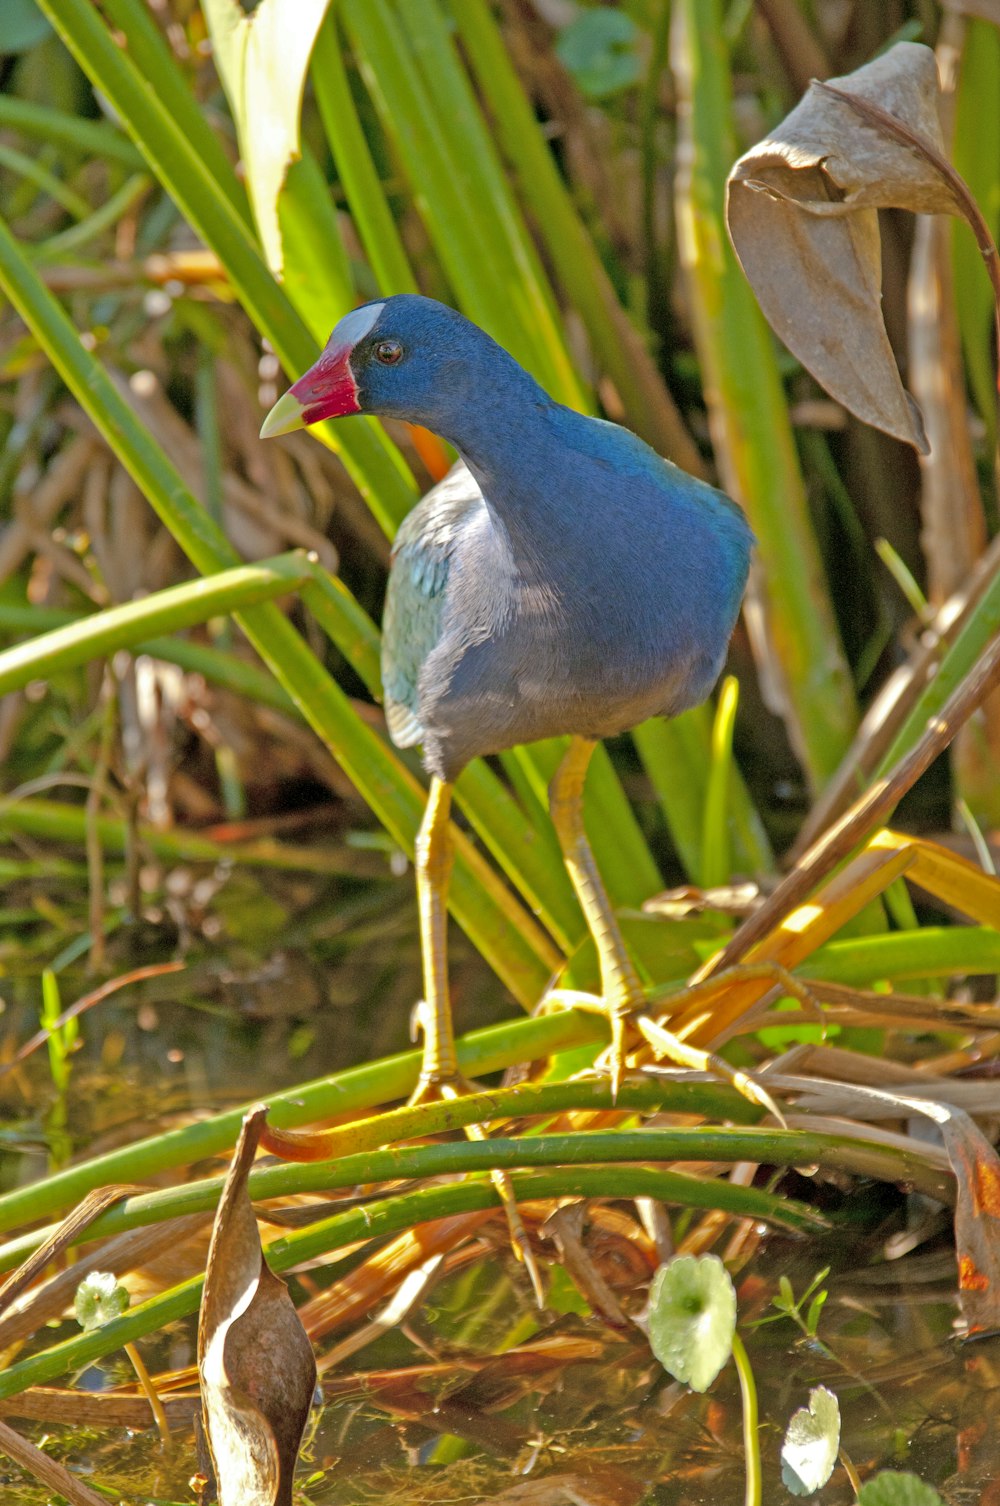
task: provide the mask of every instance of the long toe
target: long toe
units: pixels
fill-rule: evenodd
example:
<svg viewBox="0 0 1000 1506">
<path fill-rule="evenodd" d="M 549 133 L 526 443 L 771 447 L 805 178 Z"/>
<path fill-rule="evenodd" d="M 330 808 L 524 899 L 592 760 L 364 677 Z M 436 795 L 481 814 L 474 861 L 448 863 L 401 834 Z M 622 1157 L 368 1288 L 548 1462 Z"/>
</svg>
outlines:
<svg viewBox="0 0 1000 1506">
<path fill-rule="evenodd" d="M 719 1056 L 688 1044 L 675 1034 L 646 1015 L 641 1014 L 634 1019 L 636 1027 L 651 1048 L 656 1059 L 671 1061 L 676 1065 L 711 1074 L 733 1087 L 750 1102 L 770 1113 L 784 1126 L 785 1121 L 780 1109 L 758 1077 L 733 1067 Z"/>
</svg>

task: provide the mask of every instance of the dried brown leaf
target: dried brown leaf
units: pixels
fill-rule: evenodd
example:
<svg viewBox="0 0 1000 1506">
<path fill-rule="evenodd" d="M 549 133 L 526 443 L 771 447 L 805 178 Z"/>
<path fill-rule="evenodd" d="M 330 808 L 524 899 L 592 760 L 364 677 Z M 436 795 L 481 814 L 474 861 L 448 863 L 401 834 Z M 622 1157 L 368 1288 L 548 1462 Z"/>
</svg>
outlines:
<svg viewBox="0 0 1000 1506">
<path fill-rule="evenodd" d="M 959 1109 L 949 1108 L 940 1119 L 936 1116 L 956 1177 L 958 1192 L 955 1214 L 955 1232 L 960 1298 L 969 1334 L 1000 1330 L 1000 1157 L 968 1115 Z"/>
<path fill-rule="evenodd" d="M 830 393 L 860 418 L 911 444 L 924 455 L 929 447 L 920 412 L 903 387 L 883 322 L 881 308 L 881 254 L 877 209 L 895 206 L 920 213 L 969 214 L 968 195 L 946 160 L 938 113 L 939 85 L 934 53 L 919 44 L 902 43 L 844 78 L 812 84 L 801 102 L 772 133 L 738 160 L 729 177 L 727 215 L 734 247 L 768 320 L 782 339 Z"/>
<path fill-rule="evenodd" d="M 922 1116 L 937 1125 L 954 1178 L 954 1221 L 959 1295 L 969 1334 L 1000 1330 L 1000 1157 L 971 1117 L 971 1112 L 988 1113 L 995 1109 L 996 1089 L 993 1083 L 958 1083 L 949 1079 L 928 1080 L 915 1070 L 896 1063 L 861 1058 L 855 1053 L 812 1047 L 808 1061 L 821 1063 L 831 1076 L 839 1061 L 852 1080 L 836 1085 L 802 1078 L 798 1107 L 822 1114 L 850 1115 L 861 1119 Z M 869 1085 L 856 1081 L 861 1062 L 869 1072 Z M 795 1080 L 777 1073 L 777 1079 L 788 1089 Z M 881 1085 L 873 1086 L 881 1066 Z M 892 1078 L 898 1079 L 891 1088 L 885 1085 Z M 954 1100 L 964 1098 L 965 1108 Z"/>
<path fill-rule="evenodd" d="M 216 1214 L 199 1323 L 198 1351 L 205 1424 L 217 1480 L 219 1506 L 291 1506 L 294 1467 L 316 1384 L 316 1368 L 313 1352 L 284 1282 L 271 1272 L 264 1259 L 257 1225 L 246 1186 L 266 1112 L 261 1106 L 246 1116 Z"/>
</svg>

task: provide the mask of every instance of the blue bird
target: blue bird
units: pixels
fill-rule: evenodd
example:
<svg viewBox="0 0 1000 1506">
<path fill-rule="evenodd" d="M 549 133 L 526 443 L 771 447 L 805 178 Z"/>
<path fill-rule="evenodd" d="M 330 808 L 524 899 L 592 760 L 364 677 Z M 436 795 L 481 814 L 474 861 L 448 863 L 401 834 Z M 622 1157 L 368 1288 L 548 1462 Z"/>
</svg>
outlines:
<svg viewBox="0 0 1000 1506">
<path fill-rule="evenodd" d="M 425 993 L 417 1017 L 425 1038 L 418 1098 L 455 1093 L 461 1086 L 451 1021 L 446 964 L 446 897 L 451 858 L 448 822 L 452 784 L 469 760 L 536 739 L 571 734 L 570 746 L 551 784 L 549 807 L 569 873 L 597 947 L 604 1007 L 611 1024 L 610 1074 L 616 1091 L 624 1071 L 626 1019 L 644 1005 L 643 992 L 585 835 L 582 804 L 587 767 L 596 743 L 655 715 L 673 716 L 705 700 L 720 673 L 747 581 L 753 537 L 741 510 L 727 496 L 676 468 L 625 428 L 575 412 L 553 400 L 513 358 L 472 322 L 437 301 L 407 293 L 362 305 L 340 320 L 318 362 L 279 399 L 262 426 L 266 438 L 333 417 L 364 412 L 418 423 L 449 440 L 462 459 L 407 516 L 396 539 L 385 607 L 382 668 L 389 735 L 400 748 L 421 744 L 432 786 L 415 849 Z"/>
</svg>

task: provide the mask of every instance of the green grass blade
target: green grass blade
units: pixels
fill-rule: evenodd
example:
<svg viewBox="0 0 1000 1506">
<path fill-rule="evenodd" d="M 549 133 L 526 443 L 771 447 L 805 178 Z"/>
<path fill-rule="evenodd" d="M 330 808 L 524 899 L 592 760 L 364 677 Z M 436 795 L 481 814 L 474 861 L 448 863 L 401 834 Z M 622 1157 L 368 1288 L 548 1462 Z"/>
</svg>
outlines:
<svg viewBox="0 0 1000 1506">
<path fill-rule="evenodd" d="M 808 1207 L 754 1188 L 741 1187 L 720 1179 L 703 1180 L 651 1167 L 570 1167 L 553 1172 L 515 1175 L 512 1179 L 514 1195 L 520 1201 L 594 1197 L 613 1198 L 644 1197 L 701 1208 L 715 1208 L 756 1221 L 767 1219 L 802 1232 L 816 1229 L 817 1217 Z M 264 1251 L 270 1269 L 278 1273 L 359 1242 L 385 1238 L 424 1222 L 500 1205 L 500 1195 L 491 1181 L 481 1180 L 426 1187 L 347 1210 L 271 1242 Z M 204 1281 L 203 1276 L 185 1282 L 133 1308 L 99 1328 L 70 1339 L 8 1367 L 0 1376 L 0 1397 L 10 1396 L 85 1366 L 139 1338 L 198 1310 Z"/>
<path fill-rule="evenodd" d="M 209 682 L 264 706 L 268 706 L 289 716 L 298 716 L 297 708 L 271 674 L 237 655 L 197 642 L 172 637 L 168 638 L 144 638 L 132 645 L 132 652 L 175 664 L 187 672 L 199 674 Z M 58 609 L 38 607 L 26 602 L 19 604 L 0 600 L 0 632 L 30 633 L 47 632 L 90 620 L 88 616 Z"/>
<path fill-rule="evenodd" d="M 145 172 L 133 175 L 89 215 L 72 226 L 36 244 L 31 250 L 32 261 L 41 264 L 78 253 L 82 248 L 103 236 L 147 195 L 151 186 L 151 179 Z"/>
<path fill-rule="evenodd" d="M 351 215 L 380 290 L 386 293 L 415 292 L 419 290 L 361 125 L 343 59 L 343 45 L 337 29 L 335 9 L 331 8 L 319 33 L 312 55 L 312 83 L 319 112 Z"/>
<path fill-rule="evenodd" d="M 989 974 L 1000 970 L 1000 933 L 989 928 L 972 926 L 934 927 L 926 926 L 919 930 L 843 939 L 827 943 L 796 970 L 803 975 L 861 987 L 887 980 L 897 983 L 933 977 Z"/>
<path fill-rule="evenodd" d="M 700 882 L 705 888 L 724 884 L 732 874 L 728 813 L 733 761 L 733 737 L 739 690 L 737 680 L 729 675 L 721 686 L 713 724 L 711 742 L 711 759 L 703 815 L 703 831 Z"/>
<path fill-rule="evenodd" d="M 121 1182 L 135 1182 L 233 1148 L 244 1115 L 254 1104 L 245 1104 L 109 1151 L 54 1173 L 41 1181 L 0 1194 L 0 1229 L 16 1229 L 72 1205 L 94 1188 Z M 267 1096 L 272 1122 L 280 1129 L 294 1129 L 320 1119 L 331 1119 L 408 1096 L 420 1072 L 420 1051 L 409 1051 L 377 1062 L 371 1062 Z M 570 1010 L 475 1031 L 458 1040 L 458 1063 L 468 1077 L 500 1071 L 516 1062 L 528 1062 L 572 1046 L 607 1040 L 607 1026 L 600 1016 Z M 728 1114 L 731 1099 L 752 1111 L 752 1105 L 718 1084 L 699 1084 L 711 1087 L 713 1108 L 706 1108 L 706 1113 Z M 600 1085 L 610 1103 L 608 1084 L 592 1083 L 593 1090 Z"/>
<path fill-rule="evenodd" d="M 0 1230 L 9 1230 L 50 1217 L 55 1211 L 73 1205 L 91 1189 L 119 1182 L 135 1182 L 228 1150 L 236 1143 L 243 1116 L 254 1105 L 248 1104 L 155 1135 L 56 1171 L 40 1181 L 0 1194 Z M 422 1057 L 416 1050 L 352 1068 L 266 1097 L 273 1125 L 292 1130 L 321 1120 L 347 1116 L 406 1096 L 416 1084 Z M 569 1010 L 529 1019 L 521 1019 L 469 1033 L 457 1042 L 461 1070 L 470 1077 L 496 1072 L 514 1064 L 544 1058 L 576 1046 L 599 1043 L 607 1039 L 607 1021 L 594 1013 Z M 617 1100 L 619 1107 L 648 1112 L 667 1110 L 750 1124 L 761 1118 L 761 1110 L 726 1085 L 716 1082 L 668 1082 L 649 1079 L 623 1083 Z M 592 1112 L 613 1107 L 609 1082 L 595 1078 L 556 1084 L 528 1084 L 500 1091 L 498 1101 L 513 1116 L 573 1108 Z"/>
<path fill-rule="evenodd" d="M 96 613 L 74 624 L 45 633 L 0 653 L 0 695 L 20 688 L 33 679 L 47 678 L 98 657 L 108 657 L 121 648 L 131 648 L 151 634 L 175 632 L 295 590 L 311 574 L 303 554 L 293 553 L 257 564 L 241 566 L 158 592 L 137 601 Z"/>
<path fill-rule="evenodd" d="M 233 171 L 232 166 L 215 134 L 206 125 L 202 110 L 182 74 L 161 32 L 146 7 L 131 0 L 106 0 L 103 9 L 124 39 L 124 49 L 132 66 L 141 78 L 148 81 L 147 88 L 151 93 L 154 79 L 156 98 L 176 124 L 178 130 L 195 143 L 208 173 L 216 181 L 218 193 L 223 194 L 232 208 L 249 226 L 251 217 L 246 192 Z M 60 29 L 50 15 L 56 30 Z"/>
<path fill-rule="evenodd" d="M 385 129 L 414 188 L 420 210 L 460 305 L 561 399 L 580 392 L 555 325 L 549 297 L 532 272 L 532 256 L 524 234 L 514 254 L 511 198 L 494 159 L 484 147 L 482 122 L 469 101 L 469 91 L 449 44 L 438 46 L 441 23 L 436 4 L 422 7 L 419 15 L 394 8 L 385 0 L 347 0 L 340 12 Z M 445 100 L 470 135 L 467 141 L 438 103 Z M 428 51 L 443 72 L 432 79 L 427 78 Z M 491 192 L 483 194 L 471 163 L 485 175 Z"/>
<path fill-rule="evenodd" d="M 89 154 L 104 160 L 112 160 L 131 169 L 141 167 L 143 160 L 141 153 L 120 131 L 109 123 L 88 119 L 3 93 L 0 97 L 0 128 L 8 129 L 81 153 Z"/>
<path fill-rule="evenodd" d="M 0 142 L 0 167 L 29 181 L 43 194 L 47 195 L 77 220 L 82 220 L 90 214 L 90 206 L 88 202 L 44 166 L 38 159 Z"/>
<path fill-rule="evenodd" d="M 145 849 L 167 862 L 216 864 L 227 862 L 261 869 L 330 875 L 356 872 L 356 868 L 330 848 L 297 846 L 270 840 L 239 842 L 219 842 L 201 833 L 178 829 L 163 830 L 142 824 L 135 828 L 128 821 L 110 816 L 91 817 L 83 806 L 41 799 L 7 799 L 0 798 L 0 834 L 5 838 L 15 832 L 48 842 L 84 846 L 91 831 L 96 833 L 104 852 L 125 856 L 136 835 Z"/>
<path fill-rule="evenodd" d="M 536 374 L 553 395 L 577 408 L 591 404 L 569 357 L 551 289 L 498 156 L 497 149 L 441 11 L 438 0 L 395 0 L 395 9 L 413 57 L 441 118 L 448 123 L 444 139 L 451 150 L 451 171 L 466 188 L 469 211 L 485 221 L 484 227 L 511 274 L 504 291 L 512 310 L 537 347 Z"/>
<path fill-rule="evenodd" d="M 492 124 L 516 175 L 521 194 L 530 207 L 559 282 L 583 318 L 596 353 L 618 391 L 631 426 L 662 453 L 697 476 L 705 474 L 701 458 L 640 335 L 617 300 L 615 291 L 556 165 L 486 0 L 448 0 L 450 11 L 484 99 L 489 103 Z"/>
<path fill-rule="evenodd" d="M 351 265 L 342 242 L 340 228 L 328 185 L 312 153 L 304 147 L 301 159 L 290 165 L 278 201 L 277 209 L 283 248 L 282 285 L 319 345 L 324 345 L 340 316 L 356 302 Z"/>
<path fill-rule="evenodd" d="M 248 1191 L 252 1201 L 296 1197 L 389 1181 L 481 1172 L 487 1169 L 677 1161 L 750 1162 L 769 1165 L 804 1166 L 814 1164 L 916 1185 L 933 1197 L 947 1190 L 949 1175 L 933 1170 L 908 1148 L 867 1144 L 850 1135 L 773 1128 L 686 1126 L 532 1134 L 470 1142 L 466 1140 L 372 1149 L 317 1163 L 290 1163 L 261 1167 L 250 1172 Z M 220 1175 L 130 1196 L 100 1215 L 87 1229 L 88 1242 L 114 1237 L 129 1230 L 200 1212 L 211 1212 L 216 1206 L 225 1180 Z M 55 1231 L 51 1224 L 0 1246 L 0 1271 L 10 1269 L 36 1250 Z M 543 1099 L 565 1103 L 566 1093 L 542 1091 L 537 1112 L 544 1112 Z M 680 1184 L 681 1193 L 687 1191 L 687 1177 Z"/>
<path fill-rule="evenodd" d="M 104 20 L 88 0 L 38 0 L 41 8 L 94 84 L 112 104 L 158 178 L 196 230 L 219 257 L 240 300 L 291 376 L 300 375 L 317 357 L 317 342 L 267 268 L 246 218 L 235 205 L 232 168 L 217 162 L 219 146 L 197 108 L 178 114 L 163 101 L 174 100 L 184 81 L 158 36 L 154 48 L 150 22 L 139 0 L 114 0 L 114 20 L 126 37 L 127 49 L 118 48 Z M 319 437 L 337 452 L 377 518 L 391 534 L 416 497 L 413 481 L 399 454 L 375 420 L 360 418 L 315 427 Z M 156 58 L 155 71 L 140 74 L 130 57 Z M 149 76 L 158 78 L 155 92 L 146 82 Z"/>
<path fill-rule="evenodd" d="M 858 718 L 850 675 L 840 644 L 823 570 L 809 519 L 804 488 L 771 336 L 727 239 L 724 216 L 725 180 L 736 153 L 731 122 L 731 81 L 718 0 L 679 0 L 674 15 L 672 60 L 681 106 L 683 169 L 677 181 L 679 248 L 690 288 L 693 321 L 719 461 L 727 488 L 745 505 L 757 537 L 770 642 L 785 685 L 792 736 L 812 788 L 817 789 L 834 773 L 849 745 Z"/>
<path fill-rule="evenodd" d="M 952 153 L 953 164 L 971 190 L 995 237 L 1000 233 L 1000 114 L 994 106 L 1000 95 L 1000 33 L 994 23 L 968 15 L 964 20 L 965 35 L 956 97 Z M 952 232 L 955 300 L 968 374 L 976 405 L 987 431 L 986 454 L 995 454 L 997 442 L 997 395 L 993 346 L 994 297 L 981 255 L 966 223 L 955 221 Z"/>
<path fill-rule="evenodd" d="M 703 841 L 702 814 L 706 804 L 708 784 L 708 760 L 706 752 L 711 734 L 711 707 L 709 703 L 670 720 L 652 719 L 634 730 L 632 736 L 663 811 L 677 852 L 691 881 L 701 883 Z M 738 768 L 734 762 L 730 777 L 730 835 L 733 871 L 751 875 L 773 871 L 774 860 L 766 830 L 747 793 Z"/>
<path fill-rule="evenodd" d="M 546 836 L 547 817 L 543 817 L 541 828 L 533 823 L 517 800 L 483 760 L 476 760 L 463 771 L 456 784 L 456 797 L 473 830 L 552 935 L 564 954 L 572 953 L 585 935 L 585 922 L 553 834 Z"/>
</svg>

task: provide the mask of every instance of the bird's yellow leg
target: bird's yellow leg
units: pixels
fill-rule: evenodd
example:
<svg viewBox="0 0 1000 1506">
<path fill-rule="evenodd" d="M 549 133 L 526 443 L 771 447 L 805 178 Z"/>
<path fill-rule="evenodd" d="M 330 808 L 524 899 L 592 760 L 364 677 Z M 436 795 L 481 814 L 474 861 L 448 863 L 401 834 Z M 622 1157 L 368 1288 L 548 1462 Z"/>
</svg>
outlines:
<svg viewBox="0 0 1000 1506">
<path fill-rule="evenodd" d="M 449 826 L 452 785 L 434 777 L 431 782 L 427 806 L 416 840 L 415 857 L 424 994 L 414 1012 L 413 1025 L 423 1033 L 424 1051 L 420 1077 L 413 1101 L 462 1091 L 463 1086 L 458 1067 L 450 1003 L 447 958 L 447 898 L 453 855 Z"/>
<path fill-rule="evenodd" d="M 625 1070 L 625 1041 L 627 1017 L 645 1006 L 645 996 L 602 881 L 584 828 L 583 797 L 588 766 L 597 743 L 575 735 L 550 785 L 550 811 L 568 872 L 597 949 L 601 975 L 603 1003 L 611 1027 L 610 1072 L 613 1093 L 617 1093 Z"/>
<path fill-rule="evenodd" d="M 422 1032 L 424 1044 L 423 1061 L 419 1080 L 410 1100 L 411 1104 L 441 1098 L 456 1098 L 469 1088 L 459 1069 L 451 1011 L 447 959 L 447 894 L 454 853 L 449 828 L 452 785 L 433 777 L 426 809 L 415 844 L 415 856 L 424 994 L 413 1015 L 413 1026 Z M 540 1309 L 544 1307 L 544 1286 L 518 1209 L 509 1174 L 497 1168 L 490 1175 L 504 1205 L 514 1256 L 525 1265 Z M 487 1134 L 481 1125 L 468 1125 L 464 1132 L 469 1140 L 484 1140 Z"/>
</svg>

